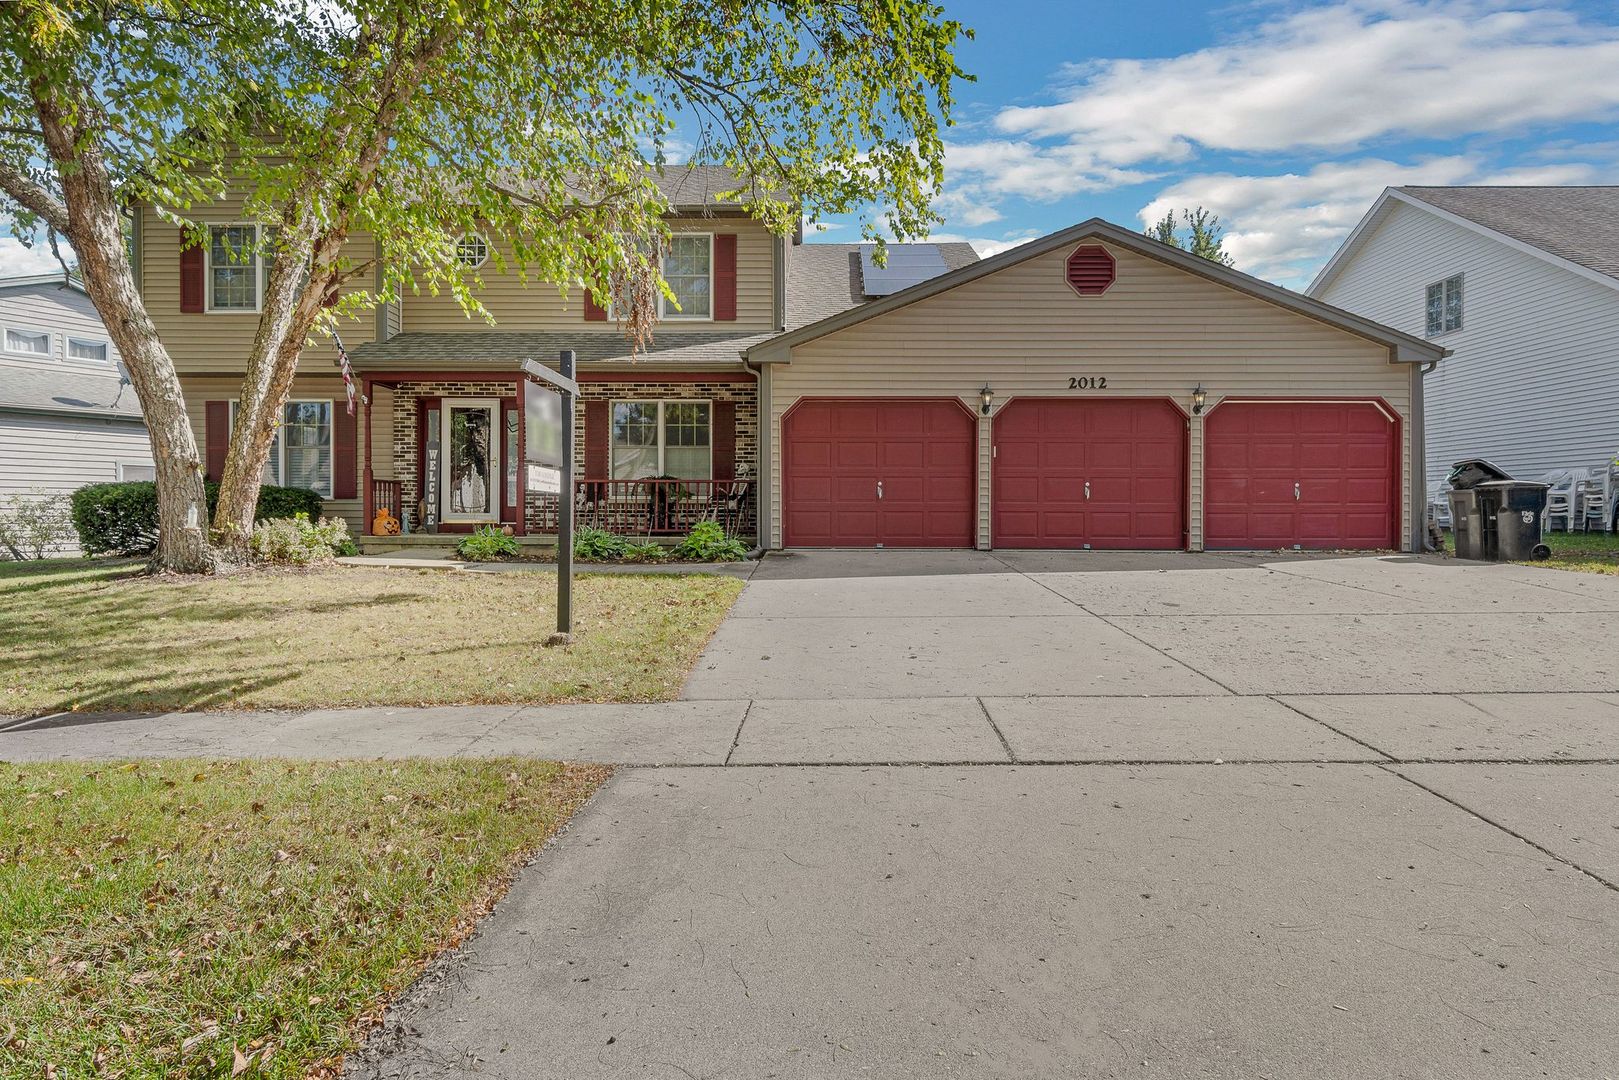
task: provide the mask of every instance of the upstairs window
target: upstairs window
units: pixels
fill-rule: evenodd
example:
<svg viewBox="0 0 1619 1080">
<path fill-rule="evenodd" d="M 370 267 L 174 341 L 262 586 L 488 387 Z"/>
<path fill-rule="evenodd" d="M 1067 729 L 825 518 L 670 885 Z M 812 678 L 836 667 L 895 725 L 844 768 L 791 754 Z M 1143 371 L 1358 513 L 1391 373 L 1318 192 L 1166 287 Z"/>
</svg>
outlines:
<svg viewBox="0 0 1619 1080">
<path fill-rule="evenodd" d="M 712 301 L 713 237 L 708 234 L 676 234 L 671 239 L 669 249 L 663 260 L 663 275 L 678 303 L 678 310 L 666 301 L 664 317 L 671 320 L 678 319 L 709 320 L 712 316 Z"/>
<path fill-rule="evenodd" d="M 69 337 L 67 344 L 67 354 L 69 359 L 78 361 L 104 364 L 108 361 L 109 347 L 107 342 Z"/>
<path fill-rule="evenodd" d="M 4 350 L 9 353 L 35 357 L 49 357 L 51 350 L 50 333 L 15 327 L 9 327 L 5 329 L 4 342 Z"/>
<path fill-rule="evenodd" d="M 259 310 L 266 264 L 260 250 L 260 229 L 252 224 L 210 225 L 208 248 L 208 308 L 212 311 L 255 312 Z"/>
<path fill-rule="evenodd" d="M 457 239 L 455 246 L 456 259 L 466 268 L 472 270 L 480 269 L 487 263 L 489 256 L 489 245 L 485 237 L 476 233 L 467 233 Z"/>
<path fill-rule="evenodd" d="M 1425 307 L 1426 313 L 1426 336 L 1432 337 L 1462 329 L 1463 323 L 1463 275 L 1457 275 L 1432 284 L 1426 287 Z"/>
</svg>

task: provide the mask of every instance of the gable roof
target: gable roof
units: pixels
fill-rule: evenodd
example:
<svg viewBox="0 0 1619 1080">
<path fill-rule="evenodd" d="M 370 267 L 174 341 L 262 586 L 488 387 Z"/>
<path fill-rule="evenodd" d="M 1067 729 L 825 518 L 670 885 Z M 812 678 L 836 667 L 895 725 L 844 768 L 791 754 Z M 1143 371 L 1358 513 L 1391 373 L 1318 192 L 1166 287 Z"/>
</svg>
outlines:
<svg viewBox="0 0 1619 1080">
<path fill-rule="evenodd" d="M 756 363 L 788 362 L 791 348 L 964 285 L 1023 262 L 1075 244 L 1093 238 L 1167 264 L 1226 287 L 1389 347 L 1395 361 L 1423 363 L 1441 360 L 1450 351 L 1424 339 L 1400 332 L 1365 318 L 1152 239 L 1099 218 L 1093 218 L 1069 228 L 1038 238 L 989 258 L 962 266 L 912 287 L 766 340 L 746 351 L 747 360 Z"/>
<path fill-rule="evenodd" d="M 1387 188 L 1311 283 L 1307 291 L 1313 295 L 1325 288 L 1360 250 L 1397 205 L 1409 205 L 1567 269 L 1590 280 L 1619 288 L 1619 186 L 1409 186 Z"/>
</svg>

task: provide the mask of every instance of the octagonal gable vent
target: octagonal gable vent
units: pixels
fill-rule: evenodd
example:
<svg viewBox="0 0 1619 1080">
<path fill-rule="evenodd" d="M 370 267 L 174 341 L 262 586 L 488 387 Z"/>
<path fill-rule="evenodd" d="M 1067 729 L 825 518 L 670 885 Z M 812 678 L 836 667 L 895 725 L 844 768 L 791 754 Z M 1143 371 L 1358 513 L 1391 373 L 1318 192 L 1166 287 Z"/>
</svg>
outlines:
<svg viewBox="0 0 1619 1080">
<path fill-rule="evenodd" d="M 1099 295 L 1104 292 L 1114 283 L 1116 275 L 1116 263 L 1110 253 L 1101 245 L 1081 245 L 1069 257 L 1066 264 L 1066 278 L 1069 285 L 1081 296 Z"/>
</svg>

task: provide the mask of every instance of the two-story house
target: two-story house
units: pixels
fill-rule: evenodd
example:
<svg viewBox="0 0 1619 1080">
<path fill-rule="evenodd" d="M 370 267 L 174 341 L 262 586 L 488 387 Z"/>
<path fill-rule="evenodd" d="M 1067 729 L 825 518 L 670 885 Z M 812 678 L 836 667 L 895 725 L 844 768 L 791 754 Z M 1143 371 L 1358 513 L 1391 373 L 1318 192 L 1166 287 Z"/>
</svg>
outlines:
<svg viewBox="0 0 1619 1080">
<path fill-rule="evenodd" d="M 699 517 L 717 513 L 740 535 L 756 537 L 759 460 L 759 372 L 744 362 L 743 351 L 789 329 L 865 302 L 860 244 L 802 244 L 802 237 L 775 237 L 741 205 L 715 197 L 738 183 L 724 170 L 691 166 L 660 176 L 673 234 L 662 270 L 679 304 L 668 304 L 651 345 L 636 356 L 610 314 L 578 287 L 564 300 L 555 287 L 493 270 L 501 237 L 471 232 L 458 241 L 458 256 L 484 279 L 478 294 L 496 325 L 468 317 L 449 293 L 409 295 L 339 329 L 361 387 L 360 406 L 350 416 L 331 341 L 306 348 L 266 472 L 266 482 L 314 488 L 358 534 L 369 534 L 383 509 L 409 532 L 465 533 L 481 523 L 508 523 L 519 535 L 555 532 L 557 496 L 525 490 L 519 366 L 528 358 L 554 365 L 562 348 L 576 350 L 581 397 L 576 449 L 585 519 L 631 535 L 682 533 Z M 210 221 L 210 245 L 181 250 L 179 230 L 146 207 L 137 212 L 138 269 L 143 297 L 179 371 L 210 479 L 221 471 L 245 355 L 257 324 L 264 267 L 232 257 L 255 226 L 235 220 L 240 205 L 222 201 L 198 215 Z M 969 244 L 899 245 L 896 264 L 925 251 L 933 273 L 976 260 Z M 368 240 L 359 238 L 351 253 L 366 259 Z"/>
<path fill-rule="evenodd" d="M 1619 228 L 1619 187 L 1475 187 L 1401 187 L 1386 189 L 1308 288 L 1310 295 L 1447 347 L 1455 354 L 1424 380 L 1427 484 L 1440 485 L 1453 462 L 1482 456 L 1523 479 L 1570 470 L 1606 470 L 1619 447 Z"/>
<path fill-rule="evenodd" d="M 268 470 L 270 481 L 314 487 L 363 534 L 396 516 L 412 531 L 456 532 L 494 521 L 542 537 L 555 529 L 559 495 L 527 489 L 519 365 L 576 350 L 581 388 L 572 497 L 582 519 L 628 535 L 677 535 L 699 517 L 716 517 L 764 547 L 887 546 L 1010 548 L 1409 548 L 1421 540 L 1419 367 L 1446 355 L 1438 346 L 1094 219 L 980 261 L 967 244 L 902 244 L 880 268 L 867 247 L 775 238 L 746 212 L 713 196 L 739 186 L 731 175 L 699 167 L 671 169 L 662 179 L 674 235 L 662 269 L 675 295 L 647 350 L 635 357 L 615 324 L 588 296 L 487 272 L 481 297 L 497 324 L 471 321 L 448 296 L 413 295 L 341 328 L 361 383 L 363 405 L 350 417 L 329 342 L 305 351 Z M 178 232 L 147 209 L 137 216 L 139 272 L 146 303 L 178 366 L 211 474 L 222 465 L 238 378 L 256 322 L 261 268 L 232 263 L 237 207 L 209 207 L 210 245 L 182 252 Z M 469 267 L 481 269 L 502 238 L 469 233 L 458 246 Z"/>
</svg>

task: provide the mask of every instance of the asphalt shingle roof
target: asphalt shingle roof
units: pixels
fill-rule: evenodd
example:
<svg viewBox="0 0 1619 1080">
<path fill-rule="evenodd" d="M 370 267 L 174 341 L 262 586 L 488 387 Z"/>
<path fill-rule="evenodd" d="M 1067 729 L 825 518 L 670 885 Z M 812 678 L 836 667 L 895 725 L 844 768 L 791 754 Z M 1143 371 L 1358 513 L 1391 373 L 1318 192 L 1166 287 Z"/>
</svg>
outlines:
<svg viewBox="0 0 1619 1080">
<path fill-rule="evenodd" d="M 1408 186 L 1395 189 L 1406 195 L 1597 272 L 1619 278 L 1619 186 L 1508 186 L 1442 187 Z"/>
<path fill-rule="evenodd" d="M 359 367 L 411 367 L 461 361 L 513 365 L 530 358 L 552 361 L 562 349 L 573 348 L 581 364 L 634 361 L 651 366 L 669 365 L 678 367 L 738 363 L 744 351 L 777 335 L 768 331 L 688 331 L 659 328 L 649 349 L 635 358 L 623 336 L 610 327 L 578 331 L 418 333 L 405 332 L 388 340 L 358 345 L 348 351 Z M 858 244 L 804 244 L 794 247 L 789 255 L 787 291 L 787 331 L 796 329 L 866 302 L 861 283 Z M 947 272 L 977 261 L 976 252 L 966 243 L 938 244 Z"/>
<path fill-rule="evenodd" d="M 126 386 L 121 394 L 117 375 L 7 364 L 0 366 L 0 410 L 9 408 L 107 416 L 139 421 L 143 418 L 134 389 Z"/>
</svg>

